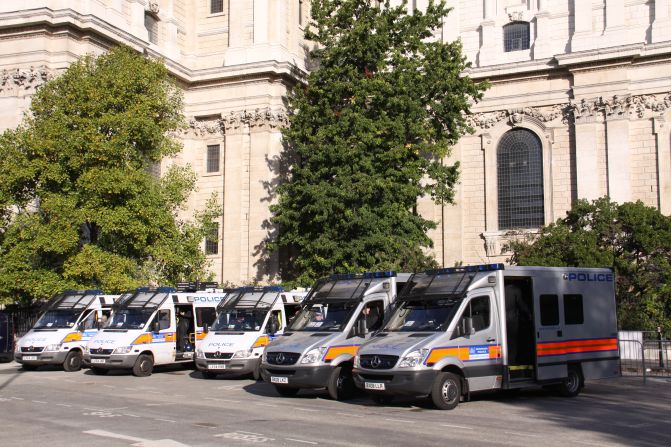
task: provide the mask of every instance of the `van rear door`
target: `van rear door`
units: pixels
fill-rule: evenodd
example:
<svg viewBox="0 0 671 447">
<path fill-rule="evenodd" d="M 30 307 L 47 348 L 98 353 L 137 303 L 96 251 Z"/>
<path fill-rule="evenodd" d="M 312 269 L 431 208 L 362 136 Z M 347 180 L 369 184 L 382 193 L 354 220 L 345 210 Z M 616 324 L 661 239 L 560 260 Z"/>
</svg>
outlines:
<svg viewBox="0 0 671 447">
<path fill-rule="evenodd" d="M 567 366 L 565 356 L 560 344 L 565 340 L 565 336 L 563 312 L 560 312 L 560 297 L 557 292 L 535 294 L 534 299 L 536 326 L 536 379 L 540 381 L 567 377 Z"/>
</svg>

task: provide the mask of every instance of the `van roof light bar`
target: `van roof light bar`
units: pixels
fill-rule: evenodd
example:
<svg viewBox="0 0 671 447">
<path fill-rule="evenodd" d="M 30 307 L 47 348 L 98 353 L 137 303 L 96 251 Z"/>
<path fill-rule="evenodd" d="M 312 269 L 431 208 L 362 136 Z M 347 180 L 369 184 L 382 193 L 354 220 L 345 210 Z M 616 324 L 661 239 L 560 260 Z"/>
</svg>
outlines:
<svg viewBox="0 0 671 447">
<path fill-rule="evenodd" d="M 381 278 L 388 278 L 396 276 L 396 272 L 392 271 L 378 271 L 374 272 L 351 273 L 345 274 L 331 274 L 328 279 L 337 280 L 361 279 L 364 278 L 368 279 Z"/>
<path fill-rule="evenodd" d="M 504 270 L 504 264 L 500 263 L 495 264 L 486 264 L 455 267 L 436 269 L 431 269 L 424 271 L 428 275 L 435 275 L 457 273 L 464 273 L 468 272 L 470 273 L 491 271 Z"/>
</svg>

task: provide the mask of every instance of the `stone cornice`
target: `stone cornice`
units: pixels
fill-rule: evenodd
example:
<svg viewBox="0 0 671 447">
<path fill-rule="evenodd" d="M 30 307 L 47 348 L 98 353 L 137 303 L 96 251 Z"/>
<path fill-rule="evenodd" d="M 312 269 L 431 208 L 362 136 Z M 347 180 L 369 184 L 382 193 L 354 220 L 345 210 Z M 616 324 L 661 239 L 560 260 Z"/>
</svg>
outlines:
<svg viewBox="0 0 671 447">
<path fill-rule="evenodd" d="M 217 118 L 203 119 L 191 118 L 188 123 L 188 128 L 181 133 L 191 137 L 202 138 L 221 136 L 231 133 L 236 133 L 240 129 L 248 126 L 250 129 L 267 130 L 276 129 L 284 127 L 288 124 L 288 117 L 286 111 L 282 109 L 274 109 L 267 107 L 265 108 L 257 108 L 251 111 L 249 110 L 231 111 Z"/>
<path fill-rule="evenodd" d="M 507 119 L 512 126 L 521 123 L 525 117 L 529 117 L 544 123 L 552 121 L 562 116 L 565 108 L 567 104 L 562 104 L 545 107 L 532 107 L 514 108 L 489 112 L 476 113 L 467 116 L 466 121 L 469 126 L 478 129 L 488 129 L 493 127 L 500 122 Z"/>
</svg>

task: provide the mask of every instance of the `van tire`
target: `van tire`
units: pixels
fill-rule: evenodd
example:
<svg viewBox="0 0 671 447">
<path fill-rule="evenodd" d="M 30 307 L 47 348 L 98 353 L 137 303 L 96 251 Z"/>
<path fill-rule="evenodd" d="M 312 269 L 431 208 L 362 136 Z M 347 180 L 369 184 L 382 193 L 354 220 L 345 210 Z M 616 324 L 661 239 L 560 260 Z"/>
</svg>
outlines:
<svg viewBox="0 0 671 447">
<path fill-rule="evenodd" d="M 110 370 L 102 368 L 94 367 L 90 367 L 90 371 L 91 370 L 93 374 L 98 375 L 107 375 L 109 371 Z"/>
<path fill-rule="evenodd" d="M 154 362 L 152 356 L 148 354 L 140 354 L 137 359 L 132 369 L 133 375 L 137 377 L 146 377 L 151 375 L 153 371 Z"/>
<path fill-rule="evenodd" d="M 346 400 L 354 396 L 355 387 L 352 375 L 352 371 L 351 368 L 340 366 L 334 367 L 334 369 L 328 381 L 327 386 L 328 393 L 332 399 L 337 401 Z"/>
<path fill-rule="evenodd" d="M 275 388 L 278 393 L 280 396 L 285 397 L 292 397 L 296 396 L 299 390 L 299 388 L 286 387 L 282 386 L 277 386 L 276 384 Z"/>
<path fill-rule="evenodd" d="M 452 410 L 459 404 L 462 392 L 462 378 L 454 373 L 444 372 L 438 375 L 432 387 L 431 398 L 434 404 L 438 409 L 445 410 Z"/>
<path fill-rule="evenodd" d="M 579 367 L 574 365 L 569 365 L 567 372 L 567 376 L 562 383 L 558 385 L 558 391 L 561 396 L 566 397 L 573 397 L 577 396 L 580 392 L 583 386 L 583 380 L 581 372 Z"/>
<path fill-rule="evenodd" d="M 71 350 L 67 354 L 63 364 L 64 371 L 69 372 L 75 372 L 80 370 L 82 366 L 83 361 L 83 357 L 81 351 L 77 350 Z"/>
</svg>

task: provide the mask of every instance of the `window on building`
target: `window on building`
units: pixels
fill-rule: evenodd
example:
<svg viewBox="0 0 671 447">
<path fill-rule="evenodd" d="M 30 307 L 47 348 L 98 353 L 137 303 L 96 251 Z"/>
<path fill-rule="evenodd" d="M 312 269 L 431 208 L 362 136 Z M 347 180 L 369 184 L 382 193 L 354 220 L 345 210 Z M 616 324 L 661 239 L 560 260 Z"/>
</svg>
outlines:
<svg viewBox="0 0 671 447">
<path fill-rule="evenodd" d="M 206 255 L 214 255 L 218 254 L 218 245 L 219 224 L 215 223 L 209 235 L 205 239 L 205 251 Z"/>
<path fill-rule="evenodd" d="M 504 47 L 504 52 L 509 52 L 529 49 L 530 45 L 530 24 L 527 22 L 513 22 L 503 27 Z"/>
<path fill-rule="evenodd" d="M 576 294 L 568 294 L 563 296 L 564 302 L 564 306 L 565 324 L 569 325 L 580 324 L 584 324 L 583 303 L 583 299 L 582 295 Z"/>
<path fill-rule="evenodd" d="M 213 14 L 223 13 L 224 9 L 224 0 L 210 0 L 210 13 Z"/>
<path fill-rule="evenodd" d="M 304 11 L 304 7 L 303 0 L 298 0 L 298 16 L 299 26 L 303 26 L 304 22 L 303 17 Z"/>
<path fill-rule="evenodd" d="M 145 27 L 148 33 L 148 37 L 150 42 L 154 44 L 158 44 L 158 18 L 150 12 L 145 12 Z"/>
<path fill-rule="evenodd" d="M 559 325 L 559 312 L 558 295 L 540 295 L 539 299 L 540 301 L 540 317 L 542 326 L 554 326 Z"/>
<path fill-rule="evenodd" d="M 207 145 L 207 151 L 206 172 L 208 173 L 219 172 L 220 168 L 220 145 Z"/>
<path fill-rule="evenodd" d="M 515 129 L 508 132 L 502 137 L 497 149 L 498 210 L 498 220 L 499 230 L 530 228 L 537 228 L 544 225 L 544 199 L 543 176 L 542 147 L 540 139 L 531 131 L 524 129 Z"/>
</svg>

